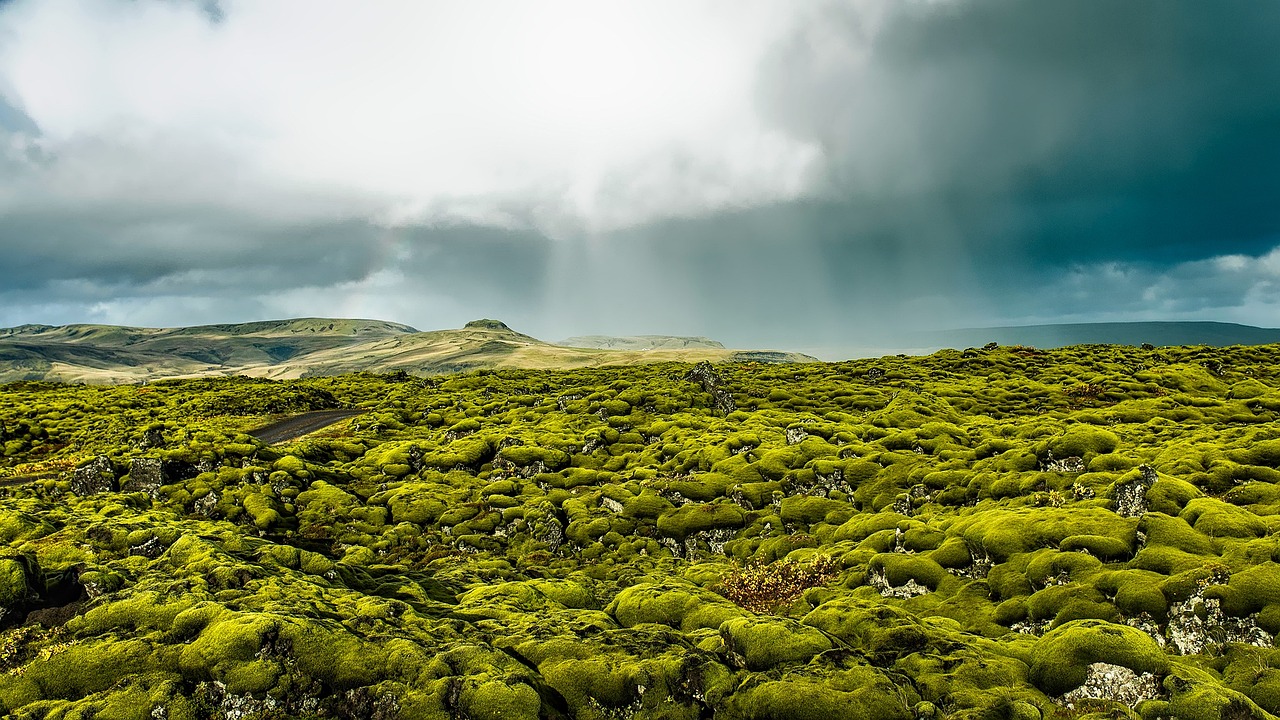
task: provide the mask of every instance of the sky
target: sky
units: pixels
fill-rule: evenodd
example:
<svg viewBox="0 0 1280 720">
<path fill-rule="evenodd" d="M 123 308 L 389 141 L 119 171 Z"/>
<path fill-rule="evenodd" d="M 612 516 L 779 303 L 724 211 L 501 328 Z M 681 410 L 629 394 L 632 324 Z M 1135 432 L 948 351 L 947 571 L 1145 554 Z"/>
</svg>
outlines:
<svg viewBox="0 0 1280 720">
<path fill-rule="evenodd" d="M 546 340 L 586 334 L 706 335 L 732 346 L 818 349 L 830 356 L 911 330 L 1060 322 L 1204 319 L 1280 326 L 1280 3 L 1251 0 L 1071 0 L 770 0 L 403 0 L 0 0 L 0 326 L 83 322 L 171 326 L 310 316 L 379 318 L 437 330 L 487 316 Z"/>
</svg>

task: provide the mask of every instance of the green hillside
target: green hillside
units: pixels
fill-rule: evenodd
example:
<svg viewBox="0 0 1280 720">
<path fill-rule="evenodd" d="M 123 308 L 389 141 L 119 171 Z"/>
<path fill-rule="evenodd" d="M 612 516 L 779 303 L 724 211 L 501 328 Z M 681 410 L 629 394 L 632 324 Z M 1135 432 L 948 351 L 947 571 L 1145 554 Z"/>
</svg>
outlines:
<svg viewBox="0 0 1280 720">
<path fill-rule="evenodd" d="M 288 378 L 367 371 L 379 372 L 400 371 L 428 375 L 497 367 L 564 368 L 649 362 L 754 359 L 764 362 L 807 362 L 815 359 L 798 353 L 724 350 L 719 344 L 666 346 L 643 352 L 635 348 L 572 348 L 551 344 L 515 331 L 496 319 L 473 321 L 461 329 L 420 332 L 408 326 L 380 321 L 309 318 L 290 320 L 161 329 L 93 325 L 29 326 L 0 330 L 0 381 L 44 380 L 97 383 L 127 383 L 166 378 L 237 375 Z"/>
<path fill-rule="evenodd" d="M 365 373 L 286 380 L 241 377 L 168 380 L 142 385 L 8 384 L 0 389 L 0 714 L 16 718 L 230 718 L 647 719 L 1195 718 L 1267 720 L 1280 710 L 1280 414 L 1280 345 L 1251 347 L 1077 347 L 1048 351 L 1008 346 L 834 363 L 656 363 L 561 370 L 501 368 L 434 377 Z M 337 407 L 366 411 L 297 441 L 269 447 L 247 433 L 283 416 Z M 437 346 L 428 334 L 405 332 L 369 341 L 394 359 Z M 471 343 L 518 343 L 499 329 L 473 326 Z"/>
</svg>

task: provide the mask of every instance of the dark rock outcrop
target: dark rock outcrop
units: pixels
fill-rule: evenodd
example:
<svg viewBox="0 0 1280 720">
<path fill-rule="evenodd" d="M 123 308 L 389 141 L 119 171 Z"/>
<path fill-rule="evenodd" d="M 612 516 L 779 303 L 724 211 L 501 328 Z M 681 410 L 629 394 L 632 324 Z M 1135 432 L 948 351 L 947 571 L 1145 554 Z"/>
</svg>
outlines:
<svg viewBox="0 0 1280 720">
<path fill-rule="evenodd" d="M 113 491 L 116 487 L 116 478 L 113 466 L 107 456 L 99 456 L 84 465 L 73 470 L 70 491 L 81 496 Z"/>
<path fill-rule="evenodd" d="M 685 377 L 686 380 L 700 383 L 704 390 L 712 396 L 714 409 L 726 415 L 733 412 L 737 409 L 732 396 L 724 386 L 723 380 L 708 361 L 698 363 Z"/>
<path fill-rule="evenodd" d="M 131 492 L 144 492 L 156 497 L 159 489 L 165 482 L 165 477 L 162 460 L 156 458 L 136 457 L 131 459 L 129 473 L 122 483 L 122 489 Z"/>
<path fill-rule="evenodd" d="M 418 445 L 414 444 L 409 447 L 407 455 L 408 460 L 408 464 L 412 472 L 416 474 L 421 472 L 425 466 L 423 458 L 424 456 L 422 450 Z"/>
<path fill-rule="evenodd" d="M 162 432 L 159 428 L 151 428 L 144 432 L 140 445 L 141 449 L 161 448 L 165 446 L 167 441 Z"/>
</svg>

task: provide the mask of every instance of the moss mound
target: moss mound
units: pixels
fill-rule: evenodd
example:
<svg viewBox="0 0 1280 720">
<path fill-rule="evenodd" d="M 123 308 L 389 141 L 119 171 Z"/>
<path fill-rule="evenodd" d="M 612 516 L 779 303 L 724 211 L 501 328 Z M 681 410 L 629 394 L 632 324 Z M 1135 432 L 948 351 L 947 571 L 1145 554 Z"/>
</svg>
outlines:
<svg viewBox="0 0 1280 720">
<path fill-rule="evenodd" d="M 1030 679 L 1038 687 L 1051 695 L 1060 695 L 1084 683 L 1086 667 L 1093 663 L 1103 662 L 1128 668 L 1136 672 L 1162 674 L 1168 671 L 1170 663 L 1162 648 L 1147 634 L 1134 628 L 1096 620 L 1078 620 L 1067 623 L 1045 635 L 1033 648 Z"/>
</svg>

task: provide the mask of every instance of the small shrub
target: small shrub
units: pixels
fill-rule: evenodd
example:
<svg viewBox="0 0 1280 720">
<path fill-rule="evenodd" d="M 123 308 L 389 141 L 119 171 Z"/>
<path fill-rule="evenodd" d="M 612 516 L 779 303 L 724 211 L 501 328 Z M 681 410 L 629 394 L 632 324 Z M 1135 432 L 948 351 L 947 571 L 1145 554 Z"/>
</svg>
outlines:
<svg viewBox="0 0 1280 720">
<path fill-rule="evenodd" d="M 792 603 L 807 589 L 824 585 L 839 573 L 839 565 L 831 556 L 817 554 L 809 564 L 786 560 L 769 563 L 754 561 L 735 568 L 713 589 L 746 610 L 763 614 L 771 613 Z"/>
</svg>

